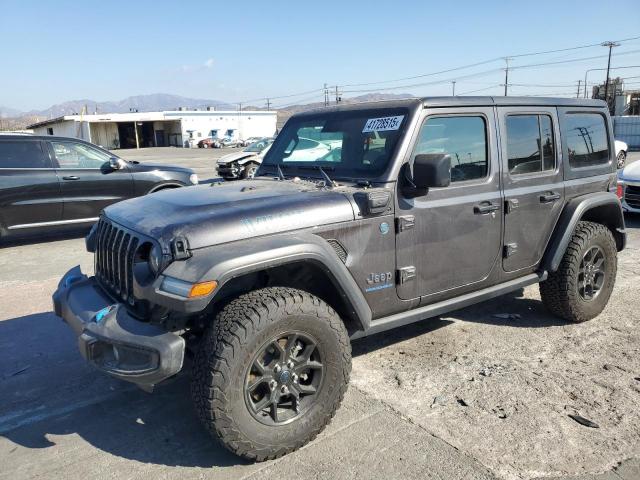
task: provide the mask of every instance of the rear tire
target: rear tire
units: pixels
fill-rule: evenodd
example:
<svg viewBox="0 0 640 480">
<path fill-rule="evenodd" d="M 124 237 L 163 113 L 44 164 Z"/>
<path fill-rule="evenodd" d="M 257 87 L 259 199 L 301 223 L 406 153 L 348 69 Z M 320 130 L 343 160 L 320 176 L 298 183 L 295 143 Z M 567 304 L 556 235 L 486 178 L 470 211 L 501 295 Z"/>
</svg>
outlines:
<svg viewBox="0 0 640 480">
<path fill-rule="evenodd" d="M 292 288 L 270 287 L 245 294 L 230 302 L 217 316 L 206 332 L 193 361 L 192 396 L 199 417 L 207 430 L 227 448 L 236 454 L 248 459 L 260 461 L 276 458 L 299 448 L 316 437 L 332 419 L 346 391 L 351 367 L 351 348 L 345 327 L 335 311 L 320 299 L 306 292 Z"/>
<path fill-rule="evenodd" d="M 620 169 L 624 167 L 625 166 L 626 158 L 626 152 L 621 150 L 617 156 L 617 168 Z"/>
<path fill-rule="evenodd" d="M 579 221 L 557 271 L 550 273 L 548 279 L 540 284 L 540 292 L 543 303 L 554 315 L 572 322 L 582 322 L 592 319 L 601 313 L 608 301 L 614 286 L 617 269 L 617 248 L 612 234 L 608 228 L 598 223 Z"/>
</svg>

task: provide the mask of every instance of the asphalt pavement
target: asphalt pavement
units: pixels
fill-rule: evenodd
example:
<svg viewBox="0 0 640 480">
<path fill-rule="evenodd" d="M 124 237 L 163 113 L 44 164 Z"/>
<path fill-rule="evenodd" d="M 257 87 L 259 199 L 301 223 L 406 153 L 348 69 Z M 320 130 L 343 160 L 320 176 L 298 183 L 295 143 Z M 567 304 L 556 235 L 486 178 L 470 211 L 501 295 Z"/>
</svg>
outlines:
<svg viewBox="0 0 640 480">
<path fill-rule="evenodd" d="M 400 382 L 381 387 L 389 390 L 374 395 L 367 387 L 371 365 L 383 366 L 402 352 L 408 337 L 397 333 L 360 340 L 354 347 L 354 380 L 336 417 L 323 434 L 301 450 L 274 461 L 259 463 L 245 462 L 215 443 L 198 423 L 188 395 L 188 372 L 151 394 L 96 372 L 80 358 L 73 333 L 52 313 L 51 296 L 61 275 L 78 263 L 87 274 L 93 272 L 92 256 L 85 251 L 82 233 L 14 243 L 0 249 L 0 479 L 55 478 L 77 479 L 130 478 L 143 479 L 196 478 L 227 479 L 272 478 L 288 479 L 351 478 L 479 479 L 512 478 L 640 479 L 640 441 L 626 450 L 625 459 L 613 453 L 597 468 L 567 470 L 554 475 L 552 471 L 507 473 L 495 467 L 490 446 L 481 456 L 452 437 L 435 434 L 422 413 L 432 408 L 433 395 L 416 395 L 410 400 L 423 410 L 412 410 L 393 400 Z M 138 151 L 118 151 L 124 158 L 192 166 L 203 180 L 215 178 L 215 158 L 232 150 L 147 149 Z M 640 299 L 628 285 L 638 277 L 633 268 L 640 262 L 640 222 L 634 217 L 630 223 L 629 247 L 621 256 L 622 291 L 601 322 L 612 322 L 621 316 L 621 306 L 640 305 Z M 451 328 L 448 343 L 485 335 L 473 318 L 474 308 L 452 313 L 450 322 L 464 326 L 463 333 Z M 433 328 L 417 327 L 408 333 L 427 344 L 435 337 Z M 409 368 L 425 372 L 441 367 L 416 357 Z M 504 297 L 485 304 L 486 311 L 501 312 L 504 308 Z M 531 321 L 547 321 L 540 306 L 534 307 Z M 527 299 L 509 298 L 511 304 L 530 306 Z M 513 442 L 525 446 L 536 439 L 521 437 Z M 515 333 L 525 339 L 531 334 L 526 326 Z M 631 358 L 636 377 L 640 372 L 640 360 Z M 630 153 L 629 162 L 640 159 L 640 153 Z M 567 375 L 577 366 L 567 364 Z M 571 448 L 580 449 L 579 437 Z"/>
</svg>

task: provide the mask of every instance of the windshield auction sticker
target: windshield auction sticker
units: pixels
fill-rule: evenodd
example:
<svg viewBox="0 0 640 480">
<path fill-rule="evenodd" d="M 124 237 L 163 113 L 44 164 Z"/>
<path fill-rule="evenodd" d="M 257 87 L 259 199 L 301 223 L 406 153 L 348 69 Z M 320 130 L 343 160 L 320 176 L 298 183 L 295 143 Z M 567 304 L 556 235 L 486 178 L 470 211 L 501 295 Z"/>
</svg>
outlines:
<svg viewBox="0 0 640 480">
<path fill-rule="evenodd" d="M 397 116 L 374 118 L 367 120 L 363 129 L 362 133 L 377 131 L 385 131 L 398 130 L 405 115 L 400 115 L 402 116 Z"/>
</svg>

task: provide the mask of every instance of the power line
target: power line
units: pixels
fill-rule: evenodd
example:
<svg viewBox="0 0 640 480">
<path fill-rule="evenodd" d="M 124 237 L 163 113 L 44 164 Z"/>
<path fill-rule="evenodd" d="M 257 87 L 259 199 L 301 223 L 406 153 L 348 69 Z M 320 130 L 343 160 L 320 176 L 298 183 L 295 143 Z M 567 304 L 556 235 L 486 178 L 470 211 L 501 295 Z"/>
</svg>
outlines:
<svg viewBox="0 0 640 480">
<path fill-rule="evenodd" d="M 501 84 L 495 84 L 488 87 L 483 88 L 459 93 L 460 96 L 463 96 L 468 94 L 475 93 L 488 90 L 494 88 L 502 86 Z"/>
</svg>

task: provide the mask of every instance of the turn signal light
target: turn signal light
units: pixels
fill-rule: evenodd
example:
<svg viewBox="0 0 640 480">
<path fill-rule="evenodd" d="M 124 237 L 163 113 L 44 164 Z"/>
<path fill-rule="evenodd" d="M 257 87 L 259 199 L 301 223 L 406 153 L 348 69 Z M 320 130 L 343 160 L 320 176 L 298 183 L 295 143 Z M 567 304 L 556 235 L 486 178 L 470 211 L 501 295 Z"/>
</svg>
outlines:
<svg viewBox="0 0 640 480">
<path fill-rule="evenodd" d="M 205 296 L 209 294 L 214 291 L 217 286 L 218 285 L 216 281 L 209 281 L 193 284 L 190 290 L 188 296 L 190 298 L 196 297 Z"/>
<path fill-rule="evenodd" d="M 619 199 L 622 199 L 624 195 L 623 186 L 620 184 L 617 185 L 616 194 Z"/>
</svg>

